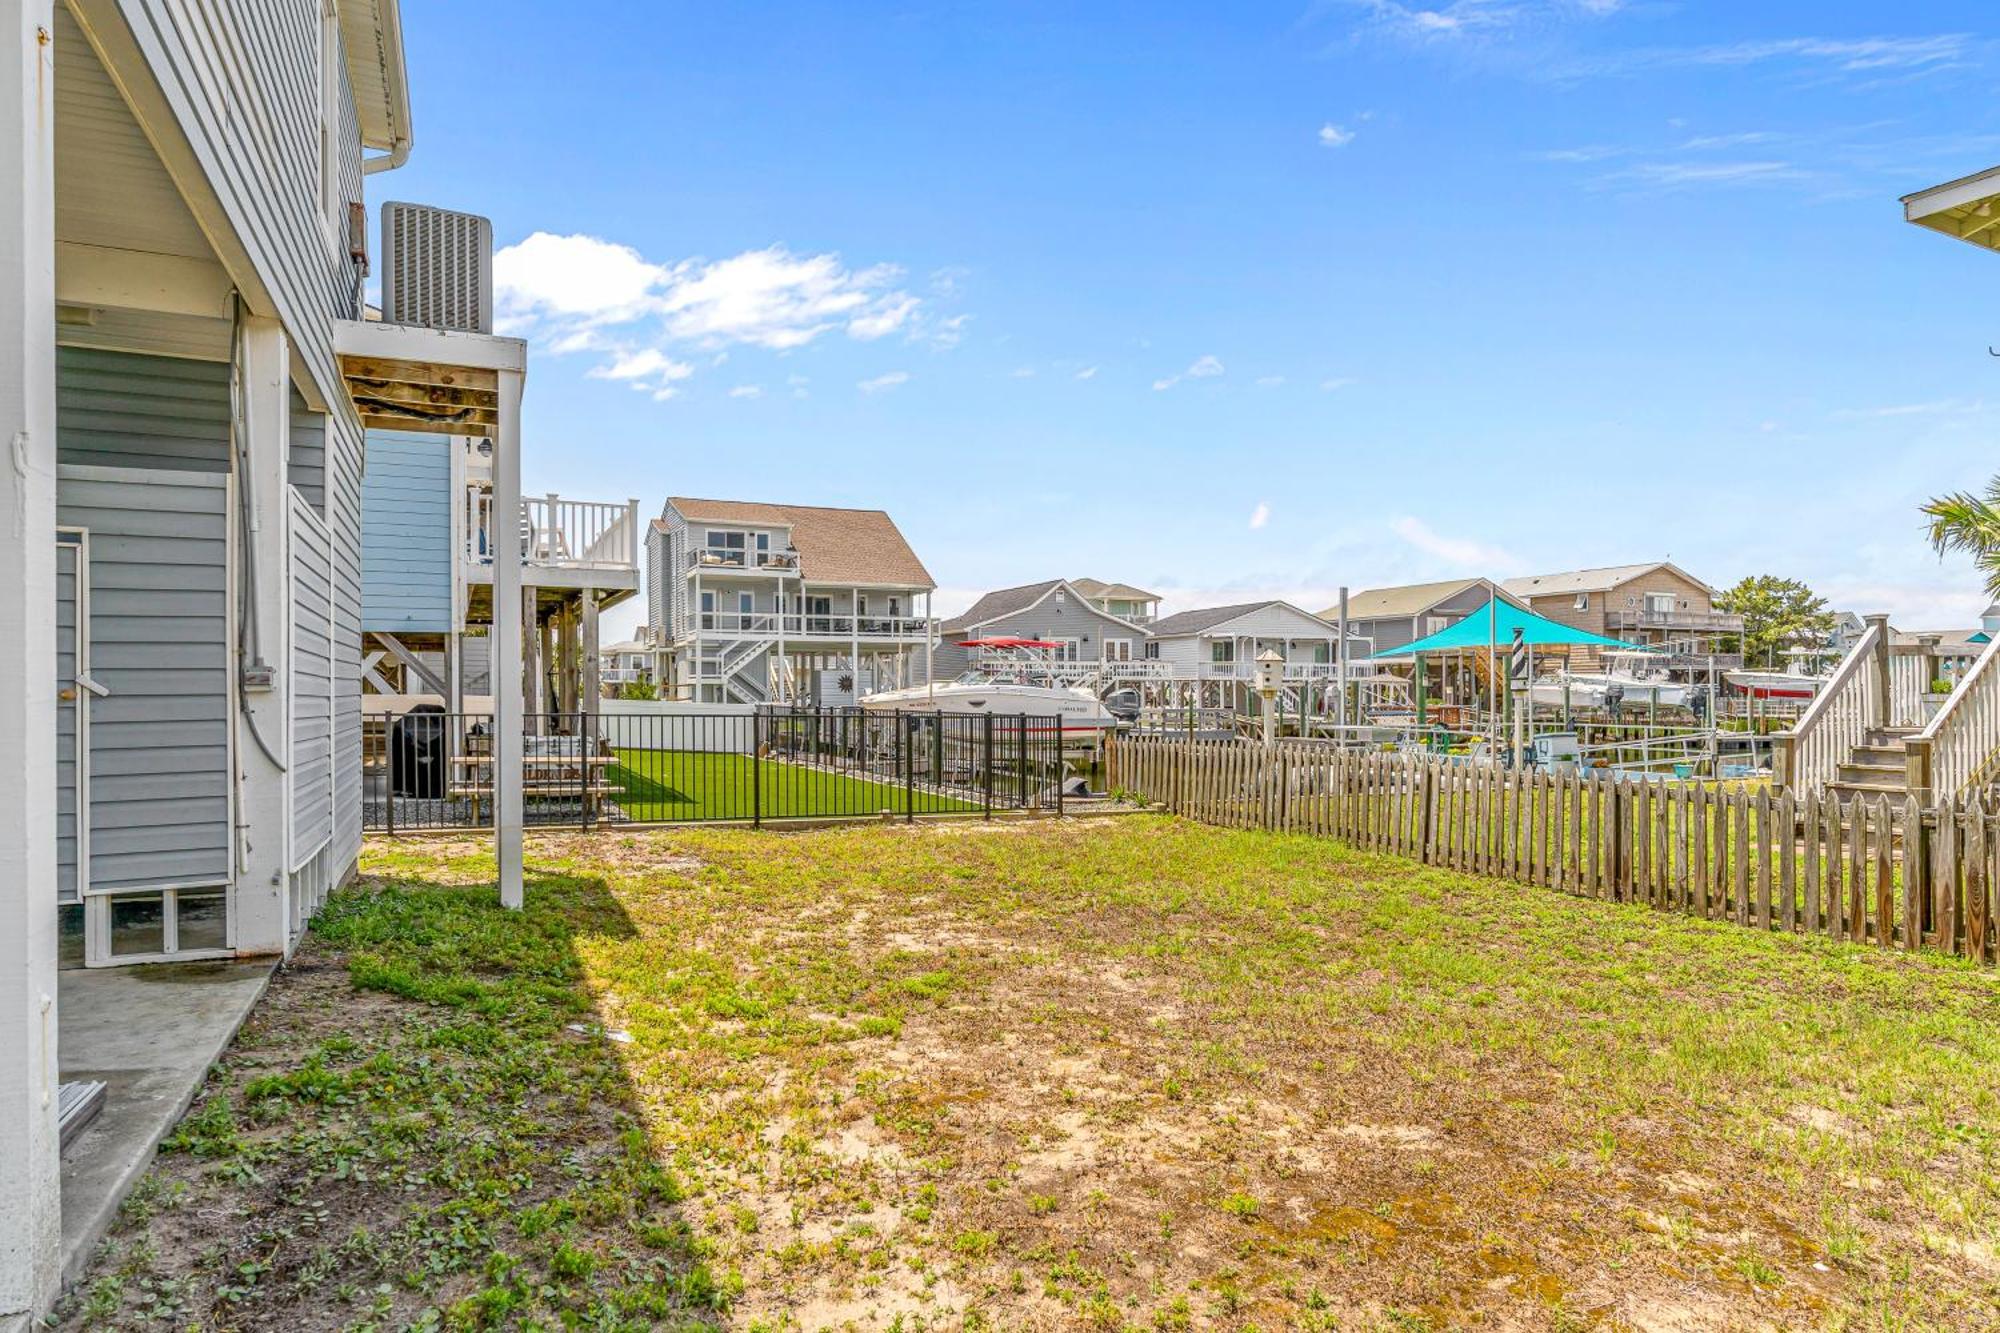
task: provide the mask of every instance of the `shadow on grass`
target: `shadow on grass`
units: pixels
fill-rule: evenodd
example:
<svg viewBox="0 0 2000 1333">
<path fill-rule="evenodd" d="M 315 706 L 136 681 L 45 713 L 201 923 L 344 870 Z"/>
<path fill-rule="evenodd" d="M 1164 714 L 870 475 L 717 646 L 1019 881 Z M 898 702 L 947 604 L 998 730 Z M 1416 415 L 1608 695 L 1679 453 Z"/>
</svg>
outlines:
<svg viewBox="0 0 2000 1333">
<path fill-rule="evenodd" d="M 617 1042 L 594 1019 L 582 951 L 589 941 L 632 938 L 635 928 L 600 878 L 533 874 L 522 913 L 504 911 L 477 857 L 450 866 L 484 882 L 457 884 L 388 869 L 333 896 L 139 1189 L 94 1267 L 62 1313 L 65 1326 L 86 1329 L 160 1323 L 240 1328 L 581 1326 L 595 1328 L 714 1327 L 733 1296 L 731 1281 L 714 1275 L 680 1209 L 681 1189 L 649 1141 Z"/>
</svg>

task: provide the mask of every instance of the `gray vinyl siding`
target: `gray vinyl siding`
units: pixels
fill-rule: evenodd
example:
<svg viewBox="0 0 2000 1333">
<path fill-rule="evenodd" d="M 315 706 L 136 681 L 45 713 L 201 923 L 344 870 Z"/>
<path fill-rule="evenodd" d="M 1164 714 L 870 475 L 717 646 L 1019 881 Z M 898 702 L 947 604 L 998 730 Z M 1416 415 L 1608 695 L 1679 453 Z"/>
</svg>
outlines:
<svg viewBox="0 0 2000 1333">
<path fill-rule="evenodd" d="M 332 350 L 332 320 L 357 315 L 353 269 L 346 261 L 342 232 L 323 218 L 320 178 L 320 26 L 318 5 L 292 0 L 123 0 L 123 14 L 232 230 L 265 285 L 323 400 L 336 400 L 344 393 Z M 357 162 L 350 178 L 343 141 L 342 189 L 361 199 Z M 338 139 L 358 141 L 350 105 L 343 108 Z"/>
<path fill-rule="evenodd" d="M 362 841 L 362 717 L 361 713 L 362 503 L 364 436 L 358 422 L 345 413 L 328 418 L 326 515 L 332 552 L 332 647 L 335 664 L 333 738 L 334 742 L 334 872 L 343 873 L 357 859 Z"/>
<path fill-rule="evenodd" d="M 1130 639 L 1132 659 L 1143 659 L 1148 635 L 1094 609 L 1071 594 L 1059 608 L 1052 594 L 1035 606 L 998 618 L 992 622 L 941 635 L 932 657 L 933 678 L 946 681 L 967 670 L 971 653 L 954 642 L 969 637 L 1014 637 L 1044 639 L 1078 638 L 1078 656 L 1083 661 L 1099 661 L 1106 638 Z"/>
<path fill-rule="evenodd" d="M 90 884 L 95 889 L 229 881 L 229 685 L 226 479 L 218 474 L 66 467 L 58 475 L 58 522 L 89 530 L 89 634 L 92 674 L 109 692 L 90 704 Z"/>
<path fill-rule="evenodd" d="M 331 549 L 326 532 L 301 505 L 293 510 L 291 579 L 293 631 L 291 649 L 290 706 L 292 737 L 290 768 L 293 785 L 293 859 L 295 865 L 317 853 L 331 839 L 333 831 L 333 723 L 335 678 L 331 629 L 333 583 Z"/>
<path fill-rule="evenodd" d="M 229 367 L 223 363 L 64 346 L 57 349 L 57 409 L 59 462 L 66 464 L 109 467 L 140 467 L 212 473 L 229 472 Z"/>
<path fill-rule="evenodd" d="M 78 879 L 78 706 L 74 699 L 62 701 L 61 694 L 74 691 L 78 662 L 78 621 L 77 570 L 80 548 L 75 542 L 59 539 L 57 550 L 57 602 L 56 609 L 58 710 L 57 715 L 57 797 L 58 901 L 68 903 L 80 898 Z"/>
<path fill-rule="evenodd" d="M 324 415 L 312 411 L 295 386 L 291 392 L 288 471 L 291 485 L 323 516 L 326 502 L 325 453 L 326 420 Z"/>
<path fill-rule="evenodd" d="M 448 632 L 452 627 L 450 436 L 372 430 L 367 433 L 368 464 L 362 487 L 362 625 L 368 631 Z"/>
</svg>

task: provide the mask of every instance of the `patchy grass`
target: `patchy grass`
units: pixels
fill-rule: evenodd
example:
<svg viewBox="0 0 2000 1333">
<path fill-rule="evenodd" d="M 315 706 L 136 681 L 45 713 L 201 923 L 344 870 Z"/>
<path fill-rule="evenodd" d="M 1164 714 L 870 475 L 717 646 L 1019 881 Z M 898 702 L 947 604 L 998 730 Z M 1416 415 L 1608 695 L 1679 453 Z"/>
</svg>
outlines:
<svg viewBox="0 0 2000 1333">
<path fill-rule="evenodd" d="M 492 905 L 486 850 L 470 844 L 377 844 L 360 886 L 336 896 L 138 1195 L 65 1317 L 74 1328 L 193 1323 L 205 1327 L 1229 1328 L 1957 1328 L 1995 1325 L 2000 1299 L 2000 1014 L 1993 975 L 1957 962 L 1779 936 L 1433 871 L 1312 840 L 1134 817 L 1090 823 L 858 828 L 780 835 L 721 829 L 538 837 L 528 913 L 512 918 Z"/>
<path fill-rule="evenodd" d="M 902 785 L 878 782 L 781 760 L 754 761 L 746 755 L 673 750 L 619 749 L 608 776 L 612 797 L 632 822 L 750 820 L 755 812 L 768 819 L 848 814 L 905 813 L 907 792 Z M 981 804 L 955 798 L 921 786 L 914 793 L 915 813 L 965 813 L 982 809 Z"/>
</svg>

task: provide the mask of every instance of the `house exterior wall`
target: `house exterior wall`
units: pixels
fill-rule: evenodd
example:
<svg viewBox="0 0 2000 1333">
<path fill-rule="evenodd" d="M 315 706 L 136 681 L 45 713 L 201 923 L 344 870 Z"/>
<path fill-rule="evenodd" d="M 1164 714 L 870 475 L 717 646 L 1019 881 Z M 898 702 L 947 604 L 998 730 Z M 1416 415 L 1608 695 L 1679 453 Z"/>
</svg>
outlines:
<svg viewBox="0 0 2000 1333">
<path fill-rule="evenodd" d="M 295 495 L 290 518 L 292 606 L 289 767 L 293 786 L 293 869 L 328 845 L 334 833 L 333 729 L 336 683 L 332 628 L 333 584 L 332 551 L 328 529 L 303 495 Z"/>
<path fill-rule="evenodd" d="M 91 704 L 89 735 L 90 888 L 99 889 L 228 883 L 230 875 L 230 680 L 227 478 L 210 472 L 65 467 L 59 472 L 58 523 L 89 531 L 89 649 L 93 675 L 110 693 Z"/>
<path fill-rule="evenodd" d="M 1651 645 L 1687 641 L 1713 641 L 1718 631 L 1612 628 L 1613 612 L 1637 613 L 1644 609 L 1647 594 L 1662 593 L 1675 597 L 1675 610 L 1705 615 L 1715 610 L 1709 588 L 1664 566 L 1635 577 L 1609 589 L 1588 593 L 1588 606 L 1576 607 L 1577 593 L 1548 593 L 1526 599 L 1530 610 L 1550 620 L 1632 643 Z M 1600 656 L 1594 648 L 1579 648 L 1572 652 L 1572 660 L 1579 666 L 1595 665 Z"/>
<path fill-rule="evenodd" d="M 968 635 L 983 637 L 1015 637 L 1052 640 L 1069 638 L 1079 640 L 1078 660 L 1101 661 L 1107 639 L 1130 640 L 1132 660 L 1144 658 L 1147 635 L 1141 630 L 1125 625 L 1072 595 L 1059 607 L 1052 593 L 1035 606 L 966 630 L 964 635 L 944 635 L 933 651 L 931 661 L 932 679 L 948 680 L 964 672 L 970 665 L 971 652 L 950 640 Z"/>
<path fill-rule="evenodd" d="M 371 632 L 449 632 L 453 626 L 451 541 L 453 497 L 450 476 L 451 437 L 406 432 L 368 431 L 368 466 L 362 484 L 361 628 Z"/>
<path fill-rule="evenodd" d="M 289 424 L 289 446 L 288 475 L 290 484 L 317 510 L 324 514 L 326 503 L 326 427 L 324 415 L 311 411 L 302 394 L 294 387 L 291 394 L 292 406 Z"/>
<path fill-rule="evenodd" d="M 225 473 L 231 470 L 229 423 L 229 368 L 226 363 L 66 346 L 57 351 L 58 459 L 65 464 Z"/>
<path fill-rule="evenodd" d="M 1349 632 L 1371 639 L 1375 656 L 1391 656 L 1412 642 L 1447 628 L 1486 606 L 1492 595 L 1483 585 L 1473 585 L 1443 600 L 1415 617 L 1405 616 L 1381 617 L 1366 620 L 1350 619 Z"/>
</svg>

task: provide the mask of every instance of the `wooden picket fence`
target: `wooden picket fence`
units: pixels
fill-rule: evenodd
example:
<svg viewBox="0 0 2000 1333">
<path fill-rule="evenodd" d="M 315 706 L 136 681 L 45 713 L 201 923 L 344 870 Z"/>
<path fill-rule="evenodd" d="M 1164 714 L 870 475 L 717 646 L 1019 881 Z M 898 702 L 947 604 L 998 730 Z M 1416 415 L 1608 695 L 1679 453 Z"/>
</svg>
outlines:
<svg viewBox="0 0 2000 1333">
<path fill-rule="evenodd" d="M 1975 797 L 1930 809 L 1911 799 L 1840 805 L 1834 797 L 1637 778 L 1595 770 L 1567 773 L 1512 771 L 1426 755 L 1357 752 L 1309 742 L 1282 741 L 1269 751 L 1255 741 L 1138 737 L 1117 740 L 1108 755 L 1110 787 L 1175 813 L 1214 825 L 1319 835 L 1462 872 L 1498 876 L 1583 897 L 1632 902 L 1758 929 L 1805 933 L 1905 949 L 1926 947 L 1991 962 L 2000 814 Z"/>
</svg>

